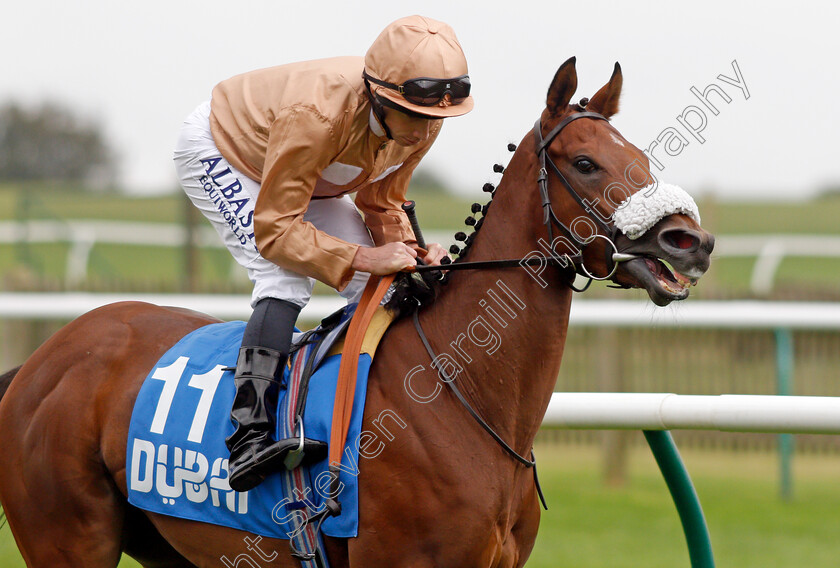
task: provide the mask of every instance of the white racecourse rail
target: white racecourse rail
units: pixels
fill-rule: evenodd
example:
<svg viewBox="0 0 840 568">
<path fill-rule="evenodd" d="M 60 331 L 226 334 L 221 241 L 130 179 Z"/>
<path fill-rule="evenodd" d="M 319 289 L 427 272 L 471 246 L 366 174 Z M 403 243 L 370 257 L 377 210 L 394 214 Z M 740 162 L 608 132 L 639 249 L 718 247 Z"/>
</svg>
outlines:
<svg viewBox="0 0 840 568">
<path fill-rule="evenodd" d="M 708 430 L 741 432 L 840 434 L 840 397 L 748 395 L 679 395 L 668 393 L 554 393 L 542 425 L 571 429 L 600 429 L 671 430 L 677 429 Z"/>
<path fill-rule="evenodd" d="M 68 283 L 80 282 L 86 277 L 90 255 L 96 243 L 170 247 L 183 246 L 188 234 L 184 225 L 117 221 L 73 220 L 58 221 L 48 220 L 30 220 L 26 221 L 0 221 L 0 243 L 11 244 L 21 243 L 62 242 L 70 243 L 66 271 Z M 751 287 L 756 294 L 767 294 L 772 288 L 776 272 L 783 259 L 788 256 L 811 257 L 840 257 L 840 237 L 829 235 L 762 234 L 758 235 L 719 235 L 716 240 L 715 257 L 756 257 L 751 278 Z M 202 224 L 194 231 L 194 245 L 201 247 L 223 247 L 222 243 L 213 229 Z M 453 231 L 427 231 L 427 242 L 451 243 Z"/>
<path fill-rule="evenodd" d="M 645 430 L 698 429 L 749 432 L 805 433 L 840 434 L 840 398 L 820 397 L 738 395 L 700 396 L 663 393 L 554 393 L 544 421 L 544 425 L 572 429 L 640 429 Z M 570 326 L 722 328 L 737 329 L 840 329 L 840 304 L 811 302 L 697 301 L 665 308 L 652 308 L 648 302 L 624 301 L 577 300 L 571 305 Z M 103 305 L 124 300 L 137 300 L 163 305 L 184 307 L 225 319 L 247 319 L 252 312 L 246 295 L 90 294 L 84 293 L 1 293 L 0 298 L 0 319 L 70 319 Z M 301 314 L 310 321 L 320 319 L 342 306 L 343 299 L 315 296 Z"/>
<path fill-rule="evenodd" d="M 840 330 L 840 303 L 818 302 L 712 301 L 697 301 L 675 304 L 665 308 L 656 308 L 646 301 L 620 301 L 575 299 L 571 306 L 570 326 L 611 327 L 668 327 L 734 329 L 795 329 Z M 63 292 L 59 293 L 0 293 L 0 319 L 38 319 L 42 320 L 71 319 L 105 304 L 126 300 L 144 301 L 160 305 L 177 306 L 195 310 L 223 319 L 247 319 L 251 312 L 248 295 L 154 294 L 104 294 Z M 302 318 L 310 321 L 321 319 L 343 305 L 343 299 L 331 296 L 315 296 L 302 313 Z"/>
</svg>

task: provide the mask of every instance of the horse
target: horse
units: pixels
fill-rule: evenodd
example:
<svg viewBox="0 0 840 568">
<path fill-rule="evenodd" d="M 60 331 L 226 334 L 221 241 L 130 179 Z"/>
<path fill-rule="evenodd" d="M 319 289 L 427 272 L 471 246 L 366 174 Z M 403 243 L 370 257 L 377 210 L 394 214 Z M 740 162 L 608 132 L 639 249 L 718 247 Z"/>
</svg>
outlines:
<svg viewBox="0 0 840 568">
<path fill-rule="evenodd" d="M 613 230 L 609 218 L 620 205 L 604 189 L 624 187 L 629 196 L 649 188 L 646 155 L 625 139 L 609 120 L 618 110 L 623 75 L 617 62 L 609 81 L 588 100 L 570 103 L 578 84 L 573 57 L 554 74 L 538 124 L 518 143 L 488 206 L 453 267 L 481 262 L 472 270 L 450 270 L 444 280 L 432 283 L 435 300 L 393 323 L 381 341 L 371 368 L 363 425 L 376 436 L 367 441 L 368 455 L 359 460 L 359 534 L 351 539 L 325 538 L 326 553 L 333 567 L 523 567 L 534 545 L 540 518 L 539 494 L 529 455 L 556 382 L 563 353 L 576 272 L 610 280 L 619 287 L 644 289 L 655 304 L 664 305 L 688 296 L 688 287 L 708 269 L 714 238 L 688 213 L 670 213 L 634 239 Z M 220 566 L 295 567 L 286 541 L 264 538 L 219 526 L 140 511 L 127 503 L 126 456 L 128 424 L 141 383 L 161 355 L 185 334 L 217 320 L 193 311 L 126 301 L 95 309 L 64 326 L 0 383 L 0 435 L 3 457 L 0 469 L 0 501 L 26 565 L 35 568 L 112 568 L 125 552 L 145 567 Z M 456 382 L 465 401 L 497 439 L 482 428 L 447 384 Z"/>
</svg>

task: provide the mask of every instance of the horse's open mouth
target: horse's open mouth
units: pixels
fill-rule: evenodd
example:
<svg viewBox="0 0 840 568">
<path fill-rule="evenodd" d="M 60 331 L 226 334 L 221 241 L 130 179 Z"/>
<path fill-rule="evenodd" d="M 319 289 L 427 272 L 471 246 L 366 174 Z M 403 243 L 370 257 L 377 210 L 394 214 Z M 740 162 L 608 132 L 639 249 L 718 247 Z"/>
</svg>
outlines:
<svg viewBox="0 0 840 568">
<path fill-rule="evenodd" d="M 624 268 L 637 280 L 639 286 L 645 289 L 654 303 L 660 306 L 664 306 L 675 300 L 682 300 L 688 297 L 690 287 L 696 284 L 697 279 L 688 277 L 678 272 L 672 268 L 661 259 L 650 256 L 644 256 L 629 261 L 624 264 Z"/>
</svg>

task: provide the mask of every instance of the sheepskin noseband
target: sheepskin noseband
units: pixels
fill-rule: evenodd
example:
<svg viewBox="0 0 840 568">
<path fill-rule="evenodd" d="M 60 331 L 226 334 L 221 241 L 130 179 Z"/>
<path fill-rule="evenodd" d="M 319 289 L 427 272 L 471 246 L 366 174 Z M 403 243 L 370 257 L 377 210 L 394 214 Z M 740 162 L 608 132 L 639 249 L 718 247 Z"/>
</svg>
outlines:
<svg viewBox="0 0 840 568">
<path fill-rule="evenodd" d="M 698 207 L 690 195 L 678 186 L 659 182 L 658 185 L 650 185 L 638 191 L 622 202 L 613 214 L 613 219 L 616 227 L 630 239 L 634 240 L 640 237 L 660 220 L 669 215 L 679 213 L 685 214 L 700 225 L 700 219 Z"/>
</svg>

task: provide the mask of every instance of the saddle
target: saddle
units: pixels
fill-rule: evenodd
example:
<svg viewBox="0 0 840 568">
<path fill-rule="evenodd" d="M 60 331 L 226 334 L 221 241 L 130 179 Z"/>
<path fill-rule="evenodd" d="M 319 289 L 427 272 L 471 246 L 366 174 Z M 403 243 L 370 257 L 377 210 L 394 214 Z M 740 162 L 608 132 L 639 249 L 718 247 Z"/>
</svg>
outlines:
<svg viewBox="0 0 840 568">
<path fill-rule="evenodd" d="M 358 449 L 356 440 L 361 434 L 368 373 L 373 352 L 392 319 L 391 313 L 379 306 L 377 299 L 367 311 L 352 305 L 328 317 L 315 330 L 297 335 L 291 364 L 285 376 L 286 388 L 277 404 L 275 439 L 296 438 L 297 444 L 288 450 L 286 466 L 312 461 L 320 452 L 322 459 L 302 467 L 280 468 L 259 486 L 245 493 L 234 492 L 227 483 L 228 452 L 223 440 L 234 430 L 228 414 L 235 392 L 229 367 L 235 362 L 246 322 L 214 323 L 191 332 L 166 352 L 150 371 L 139 392 L 132 413 L 127 442 L 126 473 L 130 504 L 160 514 L 231 527 L 268 537 L 285 538 L 315 532 L 314 519 L 327 535 L 343 538 L 356 536 L 358 529 Z M 351 343 L 344 335 L 353 327 L 369 328 L 360 343 L 364 356 L 356 355 L 359 378 L 355 389 L 338 388 L 338 371 L 346 357 L 335 356 Z M 345 413 L 351 432 L 333 460 L 323 459 L 322 444 L 330 439 L 333 425 L 333 408 L 336 399 L 349 403 L 352 410 Z M 342 491 L 327 494 L 333 463 L 340 469 Z M 368 326 L 350 325 L 351 318 L 356 312 L 368 314 Z M 326 507 L 326 500 L 340 498 L 342 507 Z M 308 438 L 314 443 L 308 448 L 299 442 Z M 297 551 L 306 547 L 295 542 Z"/>
<path fill-rule="evenodd" d="M 328 356 L 342 354 L 342 362 L 339 371 L 339 391 L 336 396 L 336 420 L 333 427 L 343 426 L 345 440 L 336 441 L 342 448 L 346 439 L 346 423 L 353 400 L 347 393 L 352 393 L 359 353 L 367 353 L 372 356 L 380 340 L 394 318 L 394 314 L 379 306 L 380 297 L 372 301 L 377 288 L 371 287 L 373 294 L 356 304 L 343 307 L 322 320 L 318 326 L 306 332 L 294 334 L 289 359 L 289 366 L 293 368 L 296 357 L 300 355 L 304 347 L 310 347 L 299 381 L 290 379 L 287 389 L 293 389 L 287 394 L 295 398 L 293 424 L 302 424 L 302 417 L 305 407 L 311 378 Z M 302 430 L 278 447 L 278 453 L 284 453 L 283 464 L 288 471 L 301 465 L 319 461 L 327 456 L 328 444 L 324 441 L 304 438 Z M 364 315 L 364 306 L 373 304 L 367 316 Z M 352 335 L 349 331 L 352 321 L 356 322 Z M 344 392 L 340 389 L 343 381 L 345 385 Z M 350 352 L 344 349 L 350 346 Z M 340 462 L 340 450 L 337 455 Z M 353 317 L 358 313 L 360 318 Z"/>
</svg>

